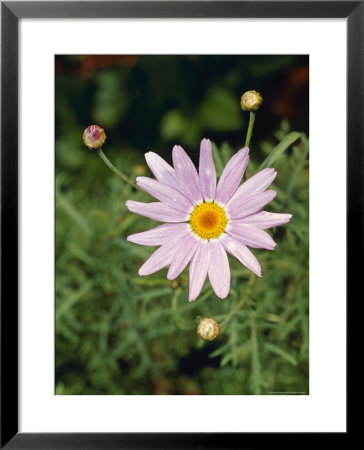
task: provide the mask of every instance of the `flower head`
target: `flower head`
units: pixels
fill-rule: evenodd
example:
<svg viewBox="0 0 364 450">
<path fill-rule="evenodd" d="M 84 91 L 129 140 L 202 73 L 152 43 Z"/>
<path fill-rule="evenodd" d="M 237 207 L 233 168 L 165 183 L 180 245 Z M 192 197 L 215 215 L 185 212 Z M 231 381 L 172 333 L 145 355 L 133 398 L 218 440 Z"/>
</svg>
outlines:
<svg viewBox="0 0 364 450">
<path fill-rule="evenodd" d="M 276 171 L 270 168 L 264 169 L 240 185 L 249 159 L 249 149 L 245 147 L 238 151 L 227 163 L 218 182 L 212 152 L 211 140 L 203 139 L 200 148 L 199 173 L 185 151 L 179 146 L 175 146 L 172 153 L 173 167 L 152 151 L 145 155 L 147 163 L 156 179 L 145 177 L 137 177 L 137 185 L 158 200 L 158 202 L 144 203 L 130 200 L 125 204 L 131 212 L 165 223 L 150 230 L 129 236 L 128 241 L 147 246 L 160 246 L 140 268 L 139 275 L 149 275 L 169 265 L 167 279 L 172 280 L 179 276 L 189 263 L 189 301 L 193 301 L 199 296 L 207 275 L 217 297 L 224 298 L 228 295 L 230 287 L 230 270 L 227 253 L 232 254 L 246 267 L 261 278 L 261 265 L 248 247 L 273 250 L 276 244 L 268 233 L 262 230 L 286 223 L 292 218 L 291 214 L 279 214 L 262 211 L 263 207 L 274 199 L 276 193 L 272 190 L 266 190 L 276 176 Z"/>
<path fill-rule="evenodd" d="M 100 127 L 97 125 L 92 125 L 88 127 L 84 130 L 83 139 L 84 143 L 88 148 L 93 149 L 97 149 L 102 147 L 106 139 L 106 135 L 104 129 Z"/>
</svg>

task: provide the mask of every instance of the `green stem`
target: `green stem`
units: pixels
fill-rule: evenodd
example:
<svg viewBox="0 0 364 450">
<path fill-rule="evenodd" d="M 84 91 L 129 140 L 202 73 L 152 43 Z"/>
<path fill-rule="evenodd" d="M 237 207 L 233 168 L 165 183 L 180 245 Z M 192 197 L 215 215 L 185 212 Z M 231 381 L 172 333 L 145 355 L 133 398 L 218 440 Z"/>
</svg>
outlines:
<svg viewBox="0 0 364 450">
<path fill-rule="evenodd" d="M 239 309 L 243 307 L 245 303 L 252 293 L 254 289 L 255 283 L 255 277 L 253 273 L 251 273 L 250 276 L 248 286 L 245 293 L 244 292 L 244 296 L 235 306 L 229 313 L 225 318 L 223 322 L 219 325 L 221 329 L 226 326 L 226 325 L 232 318 L 237 312 Z"/>
<path fill-rule="evenodd" d="M 97 151 L 100 157 L 107 166 L 118 176 L 124 181 L 132 187 L 141 190 L 137 184 L 130 178 L 113 165 L 103 152 L 101 148 L 97 149 Z"/>
<path fill-rule="evenodd" d="M 255 118 L 255 112 L 251 111 L 250 114 L 249 124 L 248 127 L 245 144 L 246 147 L 249 147 L 252 134 Z"/>
<path fill-rule="evenodd" d="M 251 382 L 254 395 L 261 395 L 261 387 L 262 383 L 261 374 L 261 368 L 259 354 L 258 335 L 257 330 L 257 326 L 256 322 L 255 313 L 252 313 L 251 318 L 251 339 L 252 361 L 251 360 L 252 367 Z"/>
</svg>

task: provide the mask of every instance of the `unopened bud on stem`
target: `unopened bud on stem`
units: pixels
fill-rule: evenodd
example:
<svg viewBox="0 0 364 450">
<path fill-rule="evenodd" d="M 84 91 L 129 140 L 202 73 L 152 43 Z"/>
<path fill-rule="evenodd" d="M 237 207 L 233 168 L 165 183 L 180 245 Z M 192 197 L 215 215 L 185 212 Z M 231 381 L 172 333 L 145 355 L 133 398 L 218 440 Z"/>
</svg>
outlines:
<svg viewBox="0 0 364 450">
<path fill-rule="evenodd" d="M 263 101 L 263 100 L 260 94 L 254 90 L 251 90 L 244 93 L 241 98 L 241 106 L 243 110 L 248 111 L 256 111 L 261 105 Z"/>
<path fill-rule="evenodd" d="M 102 128 L 97 125 L 92 125 L 85 129 L 83 136 L 83 139 L 84 143 L 88 148 L 93 149 L 98 149 L 102 147 L 105 142 L 106 138 L 106 135 L 103 128 Z"/>
</svg>

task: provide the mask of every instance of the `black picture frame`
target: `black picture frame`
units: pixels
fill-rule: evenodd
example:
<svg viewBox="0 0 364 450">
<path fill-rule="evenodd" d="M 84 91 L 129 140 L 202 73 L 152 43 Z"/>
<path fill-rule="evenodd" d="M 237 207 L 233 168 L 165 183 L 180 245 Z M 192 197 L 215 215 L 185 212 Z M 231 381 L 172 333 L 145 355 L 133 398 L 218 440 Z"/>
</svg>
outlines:
<svg viewBox="0 0 364 450">
<path fill-rule="evenodd" d="M 304 444 L 313 436 L 309 433 L 298 434 L 264 433 L 43 433 L 18 433 L 18 315 L 18 162 L 18 23 L 21 18 L 238 18 L 347 18 L 347 181 L 347 301 L 359 292 L 358 283 L 362 275 L 363 200 L 364 96 L 364 1 L 206 1 L 186 2 L 147 1 L 43 2 L 13 2 L 1 3 L 1 214 L 1 438 L 0 447 L 8 449 L 74 449 L 215 448 L 271 448 L 273 442 L 278 436 L 281 447 L 298 441 Z M 323 433 L 315 433 L 315 445 L 324 439 L 327 445 L 327 436 Z M 348 439 L 348 432 L 336 434 L 335 439 Z"/>
</svg>

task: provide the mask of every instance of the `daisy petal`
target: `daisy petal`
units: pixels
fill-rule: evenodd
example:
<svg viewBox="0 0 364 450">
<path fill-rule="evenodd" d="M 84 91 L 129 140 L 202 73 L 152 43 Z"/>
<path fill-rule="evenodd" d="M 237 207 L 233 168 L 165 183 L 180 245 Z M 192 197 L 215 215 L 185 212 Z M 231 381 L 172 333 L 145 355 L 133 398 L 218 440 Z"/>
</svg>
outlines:
<svg viewBox="0 0 364 450">
<path fill-rule="evenodd" d="M 150 169 L 158 181 L 159 181 L 180 191 L 181 191 L 176 176 L 174 169 L 161 157 L 157 154 L 153 152 L 146 152 L 145 157 L 146 161 Z"/>
<path fill-rule="evenodd" d="M 167 276 L 167 279 L 172 280 L 178 277 L 185 268 L 192 258 L 198 246 L 199 242 L 191 233 L 187 233 L 190 234 L 183 239 L 183 244 L 178 250 L 175 254 L 170 266 Z"/>
<path fill-rule="evenodd" d="M 267 168 L 262 170 L 250 178 L 246 181 L 239 187 L 234 195 L 230 201 L 236 200 L 245 196 L 249 196 L 257 194 L 263 192 L 273 181 L 278 173 L 273 168 Z"/>
<path fill-rule="evenodd" d="M 244 223 L 249 224 L 257 228 L 262 229 L 272 228 L 286 223 L 290 221 L 292 217 L 292 214 L 277 213 L 273 213 L 265 211 L 262 211 L 257 213 L 243 218 L 238 221 Z"/>
<path fill-rule="evenodd" d="M 200 147 L 199 174 L 199 179 L 200 183 L 201 193 L 205 200 L 210 201 L 214 200 L 215 195 L 216 187 L 216 171 L 212 154 L 212 148 L 211 141 L 207 139 L 202 139 Z"/>
<path fill-rule="evenodd" d="M 129 200 L 126 203 L 127 208 L 132 212 L 152 219 L 157 221 L 166 222 L 185 222 L 188 218 L 188 214 L 184 213 L 162 203 L 158 202 L 146 203 Z"/>
<path fill-rule="evenodd" d="M 138 186 L 151 195 L 167 205 L 171 206 L 178 210 L 188 213 L 192 206 L 189 200 L 183 195 L 175 189 L 165 184 L 151 178 L 145 177 L 137 177 L 136 180 Z"/>
<path fill-rule="evenodd" d="M 253 226 L 239 222 L 235 221 L 230 221 L 228 233 L 230 235 L 237 240 L 246 245 L 255 248 L 261 248 L 270 250 L 274 250 L 276 244 L 270 235 L 264 231 Z"/>
<path fill-rule="evenodd" d="M 221 242 L 226 251 L 230 253 L 235 257 L 246 267 L 254 273 L 259 277 L 262 276 L 261 272 L 261 268 L 259 262 L 250 250 L 243 244 L 234 239 L 228 235 L 225 234 L 221 240 Z"/>
<path fill-rule="evenodd" d="M 139 275 L 144 276 L 149 275 L 158 271 L 169 265 L 171 262 L 175 253 L 178 249 L 178 244 L 183 245 L 183 240 L 176 241 L 175 239 L 158 248 L 146 261 L 139 270 Z"/>
<path fill-rule="evenodd" d="M 230 159 L 226 165 L 223 171 L 217 186 L 215 200 L 223 204 L 226 204 L 234 194 L 240 183 L 245 171 L 249 158 L 249 147 L 245 147 L 240 150 L 233 156 Z"/>
<path fill-rule="evenodd" d="M 197 298 L 201 291 L 206 278 L 209 266 L 210 258 L 210 247 L 208 241 L 200 241 L 196 251 L 192 259 L 189 270 L 189 302 L 193 301 Z"/>
<path fill-rule="evenodd" d="M 208 271 L 208 275 L 210 280 L 211 285 L 216 295 L 221 298 L 226 298 L 229 292 L 230 286 L 230 269 L 228 260 L 227 255 L 224 249 L 218 240 L 211 240 L 210 243 L 210 262 Z"/>
<path fill-rule="evenodd" d="M 176 236 L 182 233 L 188 229 L 188 225 L 185 223 L 168 223 L 156 227 L 147 231 L 131 235 L 127 237 L 128 241 L 141 245 L 148 246 L 157 246 L 162 245 L 170 241 L 175 239 Z"/>
<path fill-rule="evenodd" d="M 249 216 L 261 210 L 264 206 L 272 201 L 276 195 L 276 192 L 272 190 L 268 190 L 258 194 L 246 197 L 231 200 L 226 207 L 228 213 L 231 219 L 237 219 Z"/>
<path fill-rule="evenodd" d="M 201 194 L 198 176 L 196 168 L 190 158 L 182 147 L 178 146 L 174 146 L 172 154 L 173 163 L 176 175 L 179 185 L 183 188 L 183 192 L 189 199 L 192 203 L 196 203 L 202 200 L 202 194 Z"/>
</svg>

